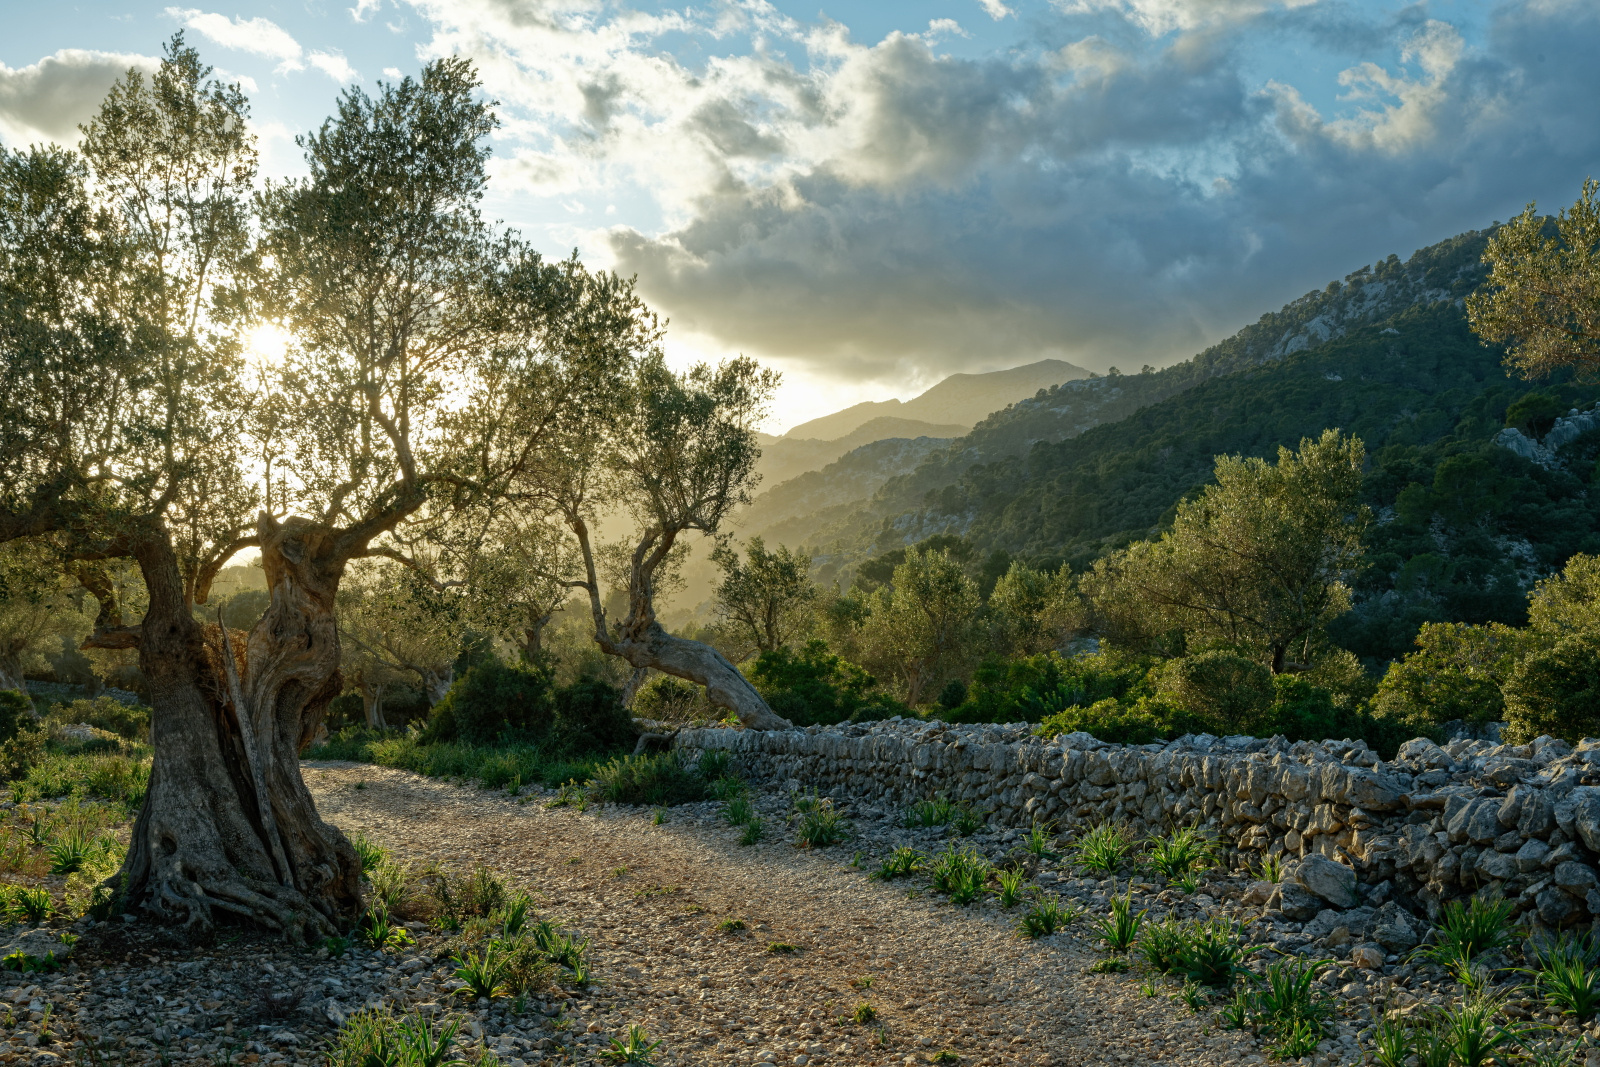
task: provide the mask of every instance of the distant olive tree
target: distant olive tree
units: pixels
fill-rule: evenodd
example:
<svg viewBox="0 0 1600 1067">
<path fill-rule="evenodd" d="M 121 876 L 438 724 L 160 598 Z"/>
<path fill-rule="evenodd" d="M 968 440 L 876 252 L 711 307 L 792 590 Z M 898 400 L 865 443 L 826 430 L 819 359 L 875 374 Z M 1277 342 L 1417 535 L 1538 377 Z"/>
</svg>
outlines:
<svg viewBox="0 0 1600 1067">
<path fill-rule="evenodd" d="M 1125 634 L 1143 628 L 1148 638 L 1175 632 L 1183 645 L 1227 647 L 1254 655 L 1276 675 L 1290 668 L 1293 653 L 1301 670 L 1308 667 L 1327 623 L 1350 608 L 1349 580 L 1362 555 L 1368 510 L 1358 501 L 1365 450 L 1360 440 L 1329 429 L 1317 440 L 1303 439 L 1297 452 L 1281 447 L 1276 464 L 1257 458 L 1217 457 L 1214 484 L 1179 504 L 1172 528 L 1157 541 L 1137 543 L 1100 561 L 1082 585 L 1099 614 Z"/>
<path fill-rule="evenodd" d="M 792 552 L 782 544 L 769 553 L 761 537 L 751 537 L 743 560 L 732 546 L 720 545 L 711 555 L 722 576 L 715 590 L 715 606 L 723 629 L 742 659 L 754 654 L 782 648 L 805 636 L 811 626 L 811 614 L 820 592 L 810 576 L 811 556 Z"/>
<path fill-rule="evenodd" d="M 874 590 L 869 601 L 870 613 L 863 622 L 861 641 L 867 653 L 867 663 L 874 671 L 895 678 L 908 704 L 927 703 L 943 684 L 963 673 L 980 654 L 983 637 L 979 616 L 982 605 L 977 584 L 947 551 L 912 548 L 893 572 L 889 585 Z"/>
<path fill-rule="evenodd" d="M 1543 376 L 1561 368 L 1571 368 L 1588 377 L 1600 367 L 1600 181 L 1588 179 L 1573 207 L 1561 211 L 1552 222 L 1537 213 L 1534 203 L 1491 236 L 1483 258 L 1491 269 L 1487 283 L 1467 299 L 1468 317 L 1473 329 L 1487 342 L 1505 344 L 1508 363 L 1527 377 Z"/>
</svg>

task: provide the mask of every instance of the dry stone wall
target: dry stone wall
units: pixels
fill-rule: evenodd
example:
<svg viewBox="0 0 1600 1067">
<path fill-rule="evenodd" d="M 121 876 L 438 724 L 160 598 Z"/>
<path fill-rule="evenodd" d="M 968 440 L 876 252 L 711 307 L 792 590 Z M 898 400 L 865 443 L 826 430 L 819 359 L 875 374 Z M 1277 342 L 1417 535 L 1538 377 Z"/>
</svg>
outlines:
<svg viewBox="0 0 1600 1067">
<path fill-rule="evenodd" d="M 1309 920 L 1330 908 L 1379 907 L 1392 898 L 1414 911 L 1436 916 L 1440 902 L 1481 890 L 1497 891 L 1515 902 L 1522 922 L 1561 927 L 1600 916 L 1600 739 L 1587 739 L 1576 747 L 1548 736 L 1519 747 L 1463 738 L 1442 747 L 1422 738 L 1405 743 L 1393 761 L 1384 761 L 1361 741 L 1296 742 L 1202 735 L 1143 746 L 1110 745 L 1078 732 L 1048 741 L 1031 736 L 1026 725 L 970 726 L 900 720 L 778 732 L 709 728 L 681 731 L 675 744 L 689 759 L 711 750 L 728 751 L 743 774 L 787 786 L 882 804 L 905 805 L 939 793 L 990 813 L 992 821 L 1017 826 L 1051 819 L 1064 829 L 1106 820 L 1122 820 L 1142 833 L 1160 833 L 1175 825 L 1202 825 L 1242 858 L 1283 857 L 1291 874 L 1267 903 L 1290 919 Z"/>
</svg>

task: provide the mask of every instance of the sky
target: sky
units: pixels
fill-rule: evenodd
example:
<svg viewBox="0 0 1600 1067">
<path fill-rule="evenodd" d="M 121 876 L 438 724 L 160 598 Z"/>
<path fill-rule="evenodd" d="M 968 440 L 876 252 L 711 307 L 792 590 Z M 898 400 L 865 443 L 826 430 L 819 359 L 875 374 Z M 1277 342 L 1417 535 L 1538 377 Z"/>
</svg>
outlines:
<svg viewBox="0 0 1600 1067">
<path fill-rule="evenodd" d="M 1573 202 L 1586 176 L 1600 176 L 1600 4 L 1590 0 L 921 0 L 730 0 L 693 4 L 567 0 L 207 0 L 88 0 L 9 7 L 0 53 L 0 144 L 72 140 L 114 79 L 131 65 L 150 65 L 176 30 L 251 97 L 265 175 L 294 176 L 302 167 L 294 136 L 321 123 L 342 91 L 372 92 L 446 54 L 472 57 L 498 112 L 488 210 L 553 257 L 577 249 L 589 264 L 636 275 L 649 303 L 670 320 L 669 353 L 678 363 L 749 353 L 785 374 L 770 429 L 778 430 L 862 400 L 912 396 L 947 375 L 1060 357 L 1097 371 L 1180 361 L 1286 302 L 1366 264 L 1510 217 L 1532 200 L 1549 209 Z"/>
</svg>

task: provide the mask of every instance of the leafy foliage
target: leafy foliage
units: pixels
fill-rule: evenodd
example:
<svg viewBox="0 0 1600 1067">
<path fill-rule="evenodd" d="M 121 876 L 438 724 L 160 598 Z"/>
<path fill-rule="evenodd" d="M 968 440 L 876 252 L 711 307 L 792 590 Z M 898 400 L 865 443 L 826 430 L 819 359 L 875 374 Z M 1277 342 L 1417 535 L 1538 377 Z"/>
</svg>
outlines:
<svg viewBox="0 0 1600 1067">
<path fill-rule="evenodd" d="M 813 638 L 800 649 L 779 648 L 762 652 L 750 670 L 750 678 L 775 712 L 799 726 L 836 724 L 845 721 L 874 721 L 911 713 L 910 709 L 879 689 L 877 680 L 864 669 L 830 652 L 825 642 Z"/>
</svg>

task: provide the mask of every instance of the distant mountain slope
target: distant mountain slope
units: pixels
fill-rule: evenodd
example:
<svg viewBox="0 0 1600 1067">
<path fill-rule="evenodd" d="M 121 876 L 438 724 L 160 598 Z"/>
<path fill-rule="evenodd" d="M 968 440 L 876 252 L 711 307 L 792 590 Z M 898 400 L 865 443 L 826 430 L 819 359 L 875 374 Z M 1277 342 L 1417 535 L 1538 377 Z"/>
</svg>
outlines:
<svg viewBox="0 0 1600 1067">
<path fill-rule="evenodd" d="M 952 434 L 942 437 L 891 438 L 864 444 L 818 470 L 811 470 L 785 481 L 760 494 L 749 507 L 736 515 L 734 523 L 741 537 L 760 535 L 775 543 L 796 544 L 792 534 L 797 525 L 813 524 L 819 515 L 870 496 L 890 478 L 913 469 L 929 452 L 947 445 Z"/>
<path fill-rule="evenodd" d="M 1069 440 L 1099 425 L 1115 422 L 1214 380 L 1280 361 L 1410 308 L 1446 303 L 1457 306 L 1482 278 L 1481 256 L 1488 234 L 1473 231 L 1418 251 L 1403 264 L 1396 255 L 1358 270 L 1271 313 L 1187 361 L 1158 371 L 1078 379 L 999 409 L 945 449 L 931 452 L 915 471 L 890 479 L 872 499 L 864 500 L 845 517 L 832 513 L 807 532 L 807 543 L 844 563 L 873 553 L 897 535 L 915 541 L 918 529 L 952 525 L 950 515 L 926 504 L 954 489 L 968 471 L 1027 454 L 1036 446 Z"/>
<path fill-rule="evenodd" d="M 805 472 L 818 470 L 861 446 L 882 440 L 927 438 L 947 441 L 968 432 L 969 425 L 938 424 L 880 415 L 836 440 L 824 440 L 758 435 L 763 454 L 757 465 L 764 489 L 775 486 Z"/>
<path fill-rule="evenodd" d="M 865 402 L 789 429 L 785 438 L 834 440 L 858 430 L 870 422 L 887 417 L 897 419 L 959 425 L 962 433 L 990 414 L 1031 394 L 1061 383 L 1088 377 L 1088 371 L 1064 361 L 1053 359 L 999 371 L 975 374 L 959 373 L 947 377 L 910 401 Z M 893 436 L 914 436 L 902 433 Z"/>
</svg>

